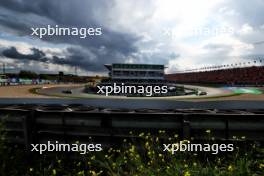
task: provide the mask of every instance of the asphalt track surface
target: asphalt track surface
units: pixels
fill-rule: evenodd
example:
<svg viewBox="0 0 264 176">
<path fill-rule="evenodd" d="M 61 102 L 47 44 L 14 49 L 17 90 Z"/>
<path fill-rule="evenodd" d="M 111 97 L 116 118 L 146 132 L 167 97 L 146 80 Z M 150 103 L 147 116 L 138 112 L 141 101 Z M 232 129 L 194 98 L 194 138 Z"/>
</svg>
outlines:
<svg viewBox="0 0 264 176">
<path fill-rule="evenodd" d="M 232 99 L 232 97 L 227 97 L 227 99 L 220 98 L 214 99 L 203 99 L 201 102 L 200 99 L 194 100 L 182 99 L 184 100 L 178 99 L 167 98 L 162 99 L 148 98 L 140 99 L 142 98 L 110 98 L 101 98 L 90 96 L 84 93 L 82 94 L 88 96 L 85 98 L 79 98 L 51 97 L 40 95 L 32 95 L 27 97 L 23 97 L 26 91 L 23 91 L 21 97 L 4 97 L 0 98 L 0 104 L 5 105 L 14 105 L 18 104 L 21 105 L 25 104 L 48 105 L 81 105 L 97 107 L 105 108 L 122 109 L 164 109 L 162 110 L 171 109 L 264 109 L 264 98 L 262 101 L 263 93 L 258 100 L 251 99 L 251 100 L 246 99 L 240 100 Z M 44 93 L 53 94 L 66 95 L 60 92 L 66 89 L 71 89 L 71 87 L 62 87 L 54 86 L 53 88 L 41 89 L 39 90 L 43 91 L 44 89 Z M 73 96 L 80 94 L 83 88 L 79 87 L 74 87 L 73 92 Z M 211 89 L 210 94 L 218 95 L 224 92 L 215 89 Z M 10 89 L 8 86 L 7 88 L 9 91 Z"/>
<path fill-rule="evenodd" d="M 107 96 L 95 94 L 88 94 L 84 92 L 84 86 L 70 87 L 63 87 L 58 86 L 54 87 L 44 88 L 37 90 L 37 92 L 43 95 L 52 96 L 74 98 L 86 98 L 111 99 L 123 99 L 127 100 L 130 99 L 143 100 L 141 99 L 148 100 L 150 99 L 155 100 L 180 100 L 191 99 L 196 98 L 196 99 L 212 97 L 217 96 L 223 96 L 231 94 L 233 94 L 233 92 L 229 90 L 225 89 L 217 88 L 205 87 L 197 86 L 185 85 L 185 87 L 193 89 L 197 89 L 199 90 L 207 93 L 208 94 L 203 96 L 189 95 L 178 96 L 152 97 L 134 97 L 114 96 Z M 71 94 L 66 94 L 62 92 L 66 90 L 71 90 Z"/>
</svg>

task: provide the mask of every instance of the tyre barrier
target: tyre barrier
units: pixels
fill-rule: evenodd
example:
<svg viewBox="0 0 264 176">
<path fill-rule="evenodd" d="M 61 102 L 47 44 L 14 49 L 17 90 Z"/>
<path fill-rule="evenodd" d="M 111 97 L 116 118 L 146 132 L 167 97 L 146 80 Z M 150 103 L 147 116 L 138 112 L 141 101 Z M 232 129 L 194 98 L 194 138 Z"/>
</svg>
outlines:
<svg viewBox="0 0 264 176">
<path fill-rule="evenodd" d="M 92 142 L 101 143 L 105 145 L 111 145 L 118 144 L 122 138 L 139 138 L 134 134 L 143 132 L 158 135 L 158 130 L 164 130 L 169 134 L 178 134 L 180 139 L 188 139 L 192 138 L 198 140 L 208 140 L 208 135 L 204 132 L 209 129 L 215 140 L 232 140 L 242 138 L 248 140 L 264 141 L 264 110 L 245 110 L 241 109 L 231 110 L 224 110 L 210 109 L 206 110 L 196 109 L 170 109 L 166 110 L 150 109 L 107 109 L 96 107 L 77 105 L 37 105 L 2 105 L 0 108 L 0 120 L 4 122 L 4 130 L 6 133 L 6 137 L 10 143 L 16 143 L 25 145 L 28 150 L 31 143 L 44 143 L 48 141 L 59 141 L 69 143 L 77 141 Z M 129 133 L 133 130 L 133 136 Z"/>
</svg>

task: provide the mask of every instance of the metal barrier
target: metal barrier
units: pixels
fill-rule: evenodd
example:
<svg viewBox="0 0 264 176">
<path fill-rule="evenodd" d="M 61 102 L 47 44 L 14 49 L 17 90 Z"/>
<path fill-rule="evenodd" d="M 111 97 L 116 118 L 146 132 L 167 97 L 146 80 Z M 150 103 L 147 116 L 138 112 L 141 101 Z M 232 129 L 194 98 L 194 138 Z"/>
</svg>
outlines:
<svg viewBox="0 0 264 176">
<path fill-rule="evenodd" d="M 178 134 L 181 139 L 186 139 L 193 138 L 199 140 L 206 140 L 209 136 L 204 132 L 210 128 L 211 134 L 216 140 L 231 140 L 235 138 L 241 138 L 242 136 L 248 140 L 253 140 L 264 141 L 264 110 L 218 110 L 210 109 L 206 110 L 184 109 L 171 109 L 167 110 L 145 109 L 132 110 L 126 109 L 106 109 L 94 107 L 77 105 L 66 105 L 68 106 L 58 105 L 39 106 L 33 105 L 10 105 L 5 106 L 0 106 L 0 119 L 4 120 L 8 142 L 24 144 L 28 150 L 31 143 L 44 143 L 56 140 L 69 143 L 77 141 L 92 142 L 99 142 L 106 145 L 116 144 L 124 138 L 130 138 L 128 137 L 138 138 L 138 136 L 129 134 L 130 131 L 137 132 L 149 132 L 158 135 L 158 130 L 166 130 L 167 134 Z"/>
</svg>

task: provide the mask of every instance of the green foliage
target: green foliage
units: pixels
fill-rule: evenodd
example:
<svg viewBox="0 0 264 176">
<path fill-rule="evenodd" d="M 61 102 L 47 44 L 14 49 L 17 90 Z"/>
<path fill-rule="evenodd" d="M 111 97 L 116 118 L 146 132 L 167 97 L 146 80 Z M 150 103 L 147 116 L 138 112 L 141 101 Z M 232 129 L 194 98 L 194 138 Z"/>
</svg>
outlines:
<svg viewBox="0 0 264 176">
<path fill-rule="evenodd" d="M 23 70 L 21 70 L 19 74 L 20 79 L 21 78 L 30 79 L 37 79 L 38 77 L 38 75 L 34 72 Z"/>
<path fill-rule="evenodd" d="M 50 77 L 46 74 L 39 74 L 39 79 L 44 80 L 48 80 L 49 78 Z"/>
<path fill-rule="evenodd" d="M 46 153 L 42 155 L 34 153 L 27 153 L 21 148 L 13 146 L 9 146 L 5 143 L 5 139 L 1 140 L 0 147 L 0 154 L 1 158 L 0 163 L 0 175 L 33 175 L 31 176 L 40 175 L 49 176 L 62 175 L 71 176 L 69 175 L 80 176 L 88 175 L 93 176 L 105 175 L 114 176 L 158 176 L 189 176 L 193 175 L 206 176 L 230 176 L 263 175 L 264 161 L 260 156 L 264 155 L 263 148 L 257 143 L 253 143 L 249 146 L 250 150 L 246 147 L 237 145 L 235 151 L 231 152 L 226 152 L 215 155 L 203 152 L 178 152 L 173 155 L 169 152 L 163 152 L 162 144 L 179 142 L 180 140 L 177 134 L 173 135 L 168 134 L 164 131 L 159 131 L 157 136 L 149 133 L 140 133 L 130 132 L 131 138 L 124 138 L 121 146 L 110 148 L 106 148 L 101 152 L 92 152 L 82 156 L 78 153 Z M 208 135 L 208 139 L 213 139 L 211 130 L 206 130 L 205 135 Z M 0 136 L 5 136 L 2 132 Z"/>
</svg>

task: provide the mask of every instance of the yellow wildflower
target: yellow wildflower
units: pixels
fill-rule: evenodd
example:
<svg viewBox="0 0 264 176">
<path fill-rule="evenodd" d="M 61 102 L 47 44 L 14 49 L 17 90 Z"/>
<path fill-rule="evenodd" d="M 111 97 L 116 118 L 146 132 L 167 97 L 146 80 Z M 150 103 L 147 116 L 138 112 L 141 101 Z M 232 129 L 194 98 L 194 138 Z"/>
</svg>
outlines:
<svg viewBox="0 0 264 176">
<path fill-rule="evenodd" d="M 190 176 L 192 175 L 188 172 L 190 171 L 186 171 L 184 174 L 184 176 Z"/>
<path fill-rule="evenodd" d="M 56 169 L 53 169 L 52 171 L 53 175 L 56 175 Z"/>
<path fill-rule="evenodd" d="M 232 165 L 229 165 L 228 167 L 228 171 L 232 172 L 234 170 Z"/>
<path fill-rule="evenodd" d="M 207 128 L 206 133 L 210 134 L 212 132 L 210 131 L 212 130 L 208 129 Z"/>
</svg>

